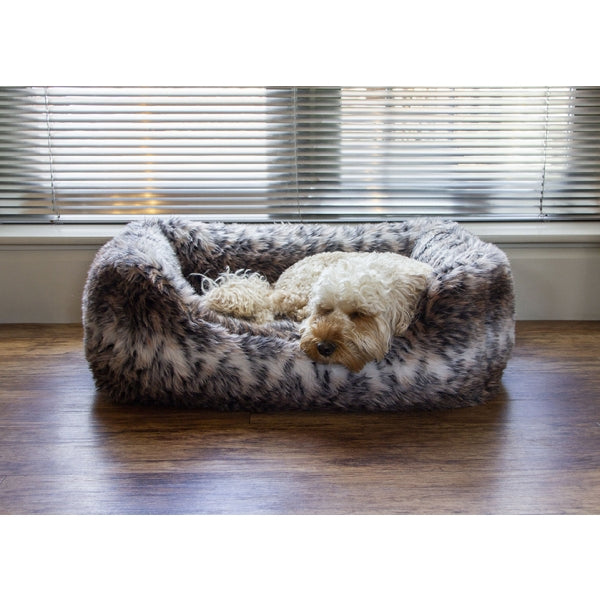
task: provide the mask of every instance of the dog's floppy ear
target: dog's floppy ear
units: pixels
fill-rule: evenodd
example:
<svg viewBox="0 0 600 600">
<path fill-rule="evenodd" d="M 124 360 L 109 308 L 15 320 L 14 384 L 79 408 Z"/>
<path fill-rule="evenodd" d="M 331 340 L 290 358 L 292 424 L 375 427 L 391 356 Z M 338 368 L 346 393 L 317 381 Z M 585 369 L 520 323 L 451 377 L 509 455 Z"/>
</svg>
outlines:
<svg viewBox="0 0 600 600">
<path fill-rule="evenodd" d="M 395 319 L 394 336 L 400 336 L 407 330 L 411 323 L 414 317 L 414 310 L 412 307 L 402 306 L 396 312 Z"/>
<path fill-rule="evenodd" d="M 396 336 L 402 335 L 408 328 L 413 321 L 418 304 L 421 297 L 428 287 L 431 275 L 433 271 L 429 265 L 415 261 L 400 265 L 396 273 L 393 288 L 396 296 L 394 305 L 394 327 Z"/>
</svg>

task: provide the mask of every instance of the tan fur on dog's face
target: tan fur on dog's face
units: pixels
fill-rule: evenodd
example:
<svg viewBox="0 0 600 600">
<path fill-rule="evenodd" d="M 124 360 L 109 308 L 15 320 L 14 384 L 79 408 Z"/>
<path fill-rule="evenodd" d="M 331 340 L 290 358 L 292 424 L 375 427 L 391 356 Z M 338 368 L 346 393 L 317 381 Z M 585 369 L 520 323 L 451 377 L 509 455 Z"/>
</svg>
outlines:
<svg viewBox="0 0 600 600">
<path fill-rule="evenodd" d="M 381 360 L 388 351 L 392 336 L 389 324 L 379 315 L 371 314 L 364 309 L 348 304 L 343 304 L 335 307 L 326 305 L 317 306 L 314 311 L 302 324 L 302 334 L 300 342 L 301 349 L 311 358 L 317 362 L 342 364 L 354 372 L 362 370 L 366 363 L 376 360 Z M 318 349 L 320 343 L 332 344 L 336 347 L 329 356 L 324 356 Z"/>
<path fill-rule="evenodd" d="M 414 261 L 407 263 L 407 259 L 388 254 L 354 254 L 340 257 L 323 270 L 311 289 L 308 310 L 309 316 L 302 322 L 300 347 L 313 360 L 324 363 L 340 363 L 355 372 L 361 371 L 367 362 L 382 360 L 389 350 L 394 336 L 403 334 L 411 323 L 418 299 L 432 270 L 430 266 L 418 264 Z"/>
</svg>

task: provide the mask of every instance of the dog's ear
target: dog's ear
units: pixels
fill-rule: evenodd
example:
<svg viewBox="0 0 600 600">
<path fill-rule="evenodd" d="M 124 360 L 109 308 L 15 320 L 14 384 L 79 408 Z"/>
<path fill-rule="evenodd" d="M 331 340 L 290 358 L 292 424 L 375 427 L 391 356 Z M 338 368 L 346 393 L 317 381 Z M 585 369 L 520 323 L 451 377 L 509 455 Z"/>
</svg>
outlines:
<svg viewBox="0 0 600 600">
<path fill-rule="evenodd" d="M 408 328 L 412 322 L 414 317 L 414 307 L 412 302 L 397 307 L 395 316 L 395 320 L 394 335 L 399 336 L 403 334 Z"/>
<path fill-rule="evenodd" d="M 418 272 L 406 273 L 399 274 L 393 285 L 395 295 L 394 316 L 394 327 L 396 336 L 402 335 L 408 329 L 414 318 L 421 297 L 428 287 L 431 271 L 428 267 Z"/>
</svg>

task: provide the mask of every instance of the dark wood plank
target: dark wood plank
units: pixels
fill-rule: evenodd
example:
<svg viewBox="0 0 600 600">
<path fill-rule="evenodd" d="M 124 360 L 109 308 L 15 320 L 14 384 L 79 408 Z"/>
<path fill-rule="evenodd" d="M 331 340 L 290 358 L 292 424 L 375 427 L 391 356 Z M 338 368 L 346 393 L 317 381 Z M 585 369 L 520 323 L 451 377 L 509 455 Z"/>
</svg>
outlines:
<svg viewBox="0 0 600 600">
<path fill-rule="evenodd" d="M 295 513 L 476 514 L 599 513 L 600 505 L 600 323 L 528 322 L 518 324 L 515 352 L 504 375 L 502 389 L 494 399 L 481 406 L 456 410 L 383 414 L 352 414 L 312 413 L 252 414 L 115 406 L 97 395 L 83 354 L 81 326 L 0 326 L 0 513 L 134 514 L 195 513 L 230 514 Z"/>
</svg>

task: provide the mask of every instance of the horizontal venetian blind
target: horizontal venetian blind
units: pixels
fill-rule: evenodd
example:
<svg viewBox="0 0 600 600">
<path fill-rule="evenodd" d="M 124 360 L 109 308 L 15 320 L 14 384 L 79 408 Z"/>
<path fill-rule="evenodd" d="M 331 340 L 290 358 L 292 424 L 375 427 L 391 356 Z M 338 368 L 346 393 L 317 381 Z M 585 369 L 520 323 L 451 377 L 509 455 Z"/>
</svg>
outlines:
<svg viewBox="0 0 600 600">
<path fill-rule="evenodd" d="M 400 219 L 424 214 L 463 219 L 600 219 L 600 88 L 144 88 L 0 88 L 0 217 L 5 221 L 61 220 L 91 222 L 103 220 L 125 221 L 142 216 L 179 214 L 209 220 L 248 221 L 371 221 Z"/>
</svg>

